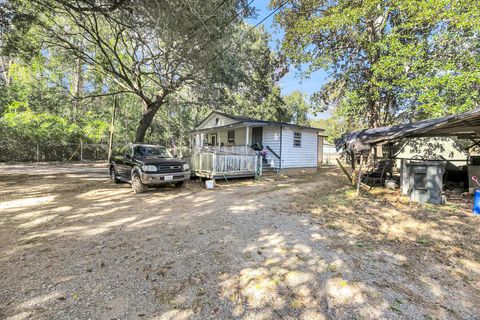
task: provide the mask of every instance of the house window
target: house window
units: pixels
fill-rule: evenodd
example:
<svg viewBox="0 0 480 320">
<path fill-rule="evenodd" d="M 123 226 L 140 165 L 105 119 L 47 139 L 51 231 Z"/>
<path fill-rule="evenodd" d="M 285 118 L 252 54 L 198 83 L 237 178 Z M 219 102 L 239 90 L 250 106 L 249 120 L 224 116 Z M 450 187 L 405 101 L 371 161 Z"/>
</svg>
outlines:
<svg viewBox="0 0 480 320">
<path fill-rule="evenodd" d="M 293 147 L 301 147 L 301 132 L 294 132 L 293 135 Z"/>
<path fill-rule="evenodd" d="M 219 119 L 218 116 L 215 120 L 215 125 L 219 125 Z"/>
<path fill-rule="evenodd" d="M 234 143 L 235 141 L 235 131 L 228 131 L 228 143 Z"/>
</svg>

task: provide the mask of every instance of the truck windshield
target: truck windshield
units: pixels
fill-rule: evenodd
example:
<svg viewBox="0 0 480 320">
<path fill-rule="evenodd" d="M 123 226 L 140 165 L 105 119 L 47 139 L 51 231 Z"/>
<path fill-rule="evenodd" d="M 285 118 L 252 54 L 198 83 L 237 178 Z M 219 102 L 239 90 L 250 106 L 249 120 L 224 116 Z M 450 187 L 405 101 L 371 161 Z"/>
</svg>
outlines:
<svg viewBox="0 0 480 320">
<path fill-rule="evenodd" d="M 152 157 L 167 158 L 171 158 L 172 156 L 168 150 L 164 147 L 160 146 L 136 146 L 134 149 L 134 156 L 137 157 L 143 158 L 144 157 Z"/>
</svg>

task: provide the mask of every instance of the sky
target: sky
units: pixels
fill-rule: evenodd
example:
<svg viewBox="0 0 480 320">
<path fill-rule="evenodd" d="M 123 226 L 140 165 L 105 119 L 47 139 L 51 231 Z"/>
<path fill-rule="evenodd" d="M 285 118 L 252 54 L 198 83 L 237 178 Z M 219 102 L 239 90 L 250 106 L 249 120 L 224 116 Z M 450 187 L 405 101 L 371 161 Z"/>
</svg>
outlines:
<svg viewBox="0 0 480 320">
<path fill-rule="evenodd" d="M 316 71 L 307 79 L 301 79 L 297 70 L 291 67 L 290 70 L 279 82 L 280 88 L 281 86 L 282 95 L 287 95 L 293 91 L 297 90 L 310 95 L 321 88 L 328 78 L 327 74 L 324 70 Z M 283 31 L 279 27 L 274 25 L 274 14 L 265 21 L 263 23 L 264 28 L 271 36 L 270 47 L 274 50 L 276 50 L 283 35 Z M 272 12 L 268 7 L 270 0 L 255 0 L 252 4 L 257 10 L 257 16 L 253 19 L 248 19 L 248 22 L 253 25 L 258 23 Z M 317 116 L 319 118 L 325 118 L 329 116 L 328 112 Z"/>
</svg>

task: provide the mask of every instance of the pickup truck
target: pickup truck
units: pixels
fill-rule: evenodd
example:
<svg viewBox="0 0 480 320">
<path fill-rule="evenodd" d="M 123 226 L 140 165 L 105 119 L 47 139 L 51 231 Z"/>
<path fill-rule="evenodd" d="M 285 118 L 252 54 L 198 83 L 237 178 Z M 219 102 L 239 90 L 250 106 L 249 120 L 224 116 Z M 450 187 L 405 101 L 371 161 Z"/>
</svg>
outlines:
<svg viewBox="0 0 480 320">
<path fill-rule="evenodd" d="M 123 147 L 115 148 L 112 155 L 109 168 L 110 172 L 110 177 L 113 183 L 119 183 L 123 182 L 130 183 L 134 192 L 139 193 L 145 192 L 150 187 L 165 184 L 173 184 L 177 187 L 185 186 L 190 177 L 190 169 L 187 163 L 174 157 L 165 147 L 159 145 L 141 144 L 132 144 Z"/>
</svg>

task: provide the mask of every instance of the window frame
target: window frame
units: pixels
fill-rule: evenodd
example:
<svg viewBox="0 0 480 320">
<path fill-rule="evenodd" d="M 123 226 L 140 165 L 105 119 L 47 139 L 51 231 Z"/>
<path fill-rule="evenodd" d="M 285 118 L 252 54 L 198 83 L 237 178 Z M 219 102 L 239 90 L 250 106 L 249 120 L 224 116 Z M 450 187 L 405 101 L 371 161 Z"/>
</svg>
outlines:
<svg viewBox="0 0 480 320">
<path fill-rule="evenodd" d="M 301 148 L 302 146 L 302 132 L 298 131 L 294 131 L 293 134 L 293 147 L 296 148 Z M 299 137 L 297 136 L 298 134 L 299 136 Z M 298 146 L 297 144 L 298 141 Z"/>
<path fill-rule="evenodd" d="M 227 142 L 230 143 L 235 143 L 235 130 L 231 130 L 227 132 Z M 232 133 L 232 137 L 231 135 Z"/>
</svg>

